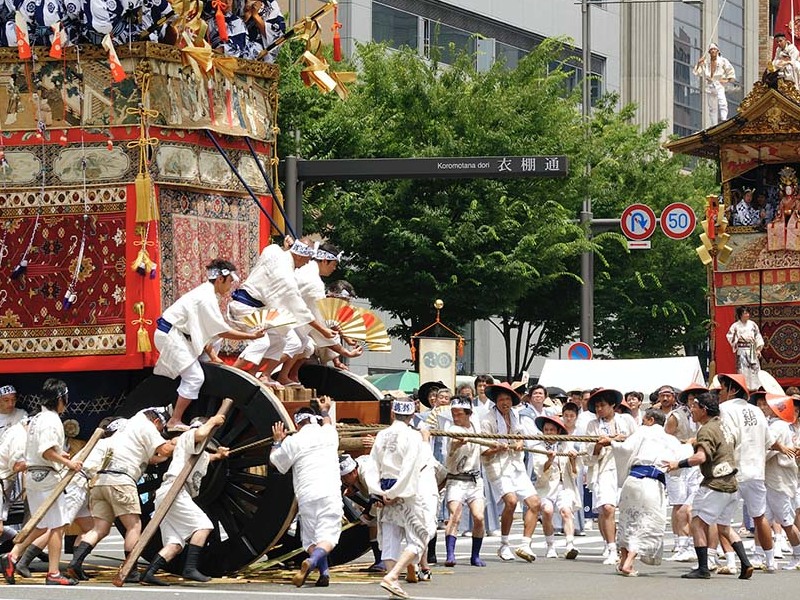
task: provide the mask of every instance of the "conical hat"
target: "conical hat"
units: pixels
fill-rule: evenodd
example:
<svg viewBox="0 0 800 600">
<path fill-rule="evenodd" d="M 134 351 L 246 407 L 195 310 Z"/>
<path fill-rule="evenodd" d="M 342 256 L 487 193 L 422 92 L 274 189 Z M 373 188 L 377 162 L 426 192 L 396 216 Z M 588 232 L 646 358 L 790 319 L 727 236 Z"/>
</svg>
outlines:
<svg viewBox="0 0 800 600">
<path fill-rule="evenodd" d="M 725 374 L 719 374 L 720 381 L 725 378 L 733 381 L 741 387 L 744 391 L 744 395 L 746 400 L 748 398 L 750 393 L 745 376 L 741 374 L 737 373 L 729 373 Z"/>
<path fill-rule="evenodd" d="M 788 423 L 794 423 L 795 419 L 795 414 L 793 398 L 790 396 L 785 396 L 767 393 L 766 396 L 766 400 L 768 405 L 777 416 Z"/>
</svg>

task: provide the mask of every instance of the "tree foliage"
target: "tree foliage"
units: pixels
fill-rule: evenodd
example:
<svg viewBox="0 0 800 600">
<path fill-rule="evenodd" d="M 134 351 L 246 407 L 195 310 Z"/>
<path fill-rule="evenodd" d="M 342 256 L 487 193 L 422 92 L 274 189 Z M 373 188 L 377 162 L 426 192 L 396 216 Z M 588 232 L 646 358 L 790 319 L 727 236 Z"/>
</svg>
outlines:
<svg viewBox="0 0 800 600">
<path fill-rule="evenodd" d="M 637 305 L 638 291 L 614 288 L 617 278 L 630 276 L 626 264 L 632 261 L 616 235 L 606 234 L 590 241 L 575 220 L 587 186 L 583 165 L 588 159 L 594 164 L 589 189 L 595 199 L 595 216 L 618 216 L 622 207 L 634 199 L 661 206 L 685 190 L 694 192 L 696 177 L 679 175 L 680 163 L 659 149 L 663 123 L 641 132 L 630 122 L 632 108 L 615 111 L 612 100 L 598 110 L 592 122 L 593 138 L 589 145 L 575 97 L 565 93 L 565 73 L 556 66 L 562 42 L 548 40 L 523 59 L 514 71 L 497 64 L 486 73 L 475 72 L 473 57 L 465 56 L 445 69 L 409 50 L 396 52 L 374 44 L 358 47 L 359 80 L 347 101 L 335 102 L 299 85 L 291 72 L 282 76 L 280 126 L 284 138 L 292 128 L 302 131 L 298 148 L 285 141 L 283 152 L 299 150 L 304 157 L 317 159 L 382 157 L 568 155 L 571 174 L 565 179 L 341 181 L 306 187 L 306 230 L 318 229 L 348 253 L 347 276 L 374 307 L 389 311 L 403 323 L 395 332 L 405 338 L 434 319 L 433 299 L 445 301 L 443 320 L 458 327 L 491 316 L 506 340 L 507 376 L 527 370 L 534 356 L 547 353 L 569 340 L 577 331 L 580 301 L 579 256 L 583 251 L 597 252 L 600 282 L 598 303 L 625 291 Z M 634 313 L 597 309 L 598 316 L 628 328 Z M 623 352 L 628 349 L 610 334 L 599 339 L 610 351 Z M 672 298 L 678 305 L 685 300 L 684 313 L 695 311 L 693 298 Z M 653 263 L 640 265 L 642 274 L 652 271 Z M 668 306 L 653 297 L 647 306 Z M 647 185 L 650 178 L 659 178 L 658 185 Z"/>
</svg>

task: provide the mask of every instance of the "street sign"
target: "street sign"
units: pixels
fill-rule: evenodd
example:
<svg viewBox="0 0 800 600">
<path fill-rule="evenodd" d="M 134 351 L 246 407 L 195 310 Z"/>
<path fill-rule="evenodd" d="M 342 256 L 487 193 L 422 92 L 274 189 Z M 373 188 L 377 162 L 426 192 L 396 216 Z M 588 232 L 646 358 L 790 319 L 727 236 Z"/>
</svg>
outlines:
<svg viewBox="0 0 800 600">
<path fill-rule="evenodd" d="M 641 241 L 627 240 L 627 247 L 629 250 L 644 249 L 651 249 L 651 242 L 648 240 Z"/>
<path fill-rule="evenodd" d="M 649 206 L 642 204 L 633 204 L 625 208 L 621 216 L 620 224 L 623 234 L 630 240 L 637 241 L 641 241 L 649 239 L 655 231 L 657 221 L 654 212 Z"/>
<path fill-rule="evenodd" d="M 387 179 L 462 178 L 488 178 L 565 177 L 568 173 L 568 157 L 563 155 L 532 155 L 524 156 L 409 158 L 302 160 L 297 160 L 298 178 L 304 180 L 337 180 L 352 179 L 383 180 Z"/>
<path fill-rule="evenodd" d="M 591 347 L 587 344 L 583 342 L 573 342 L 568 348 L 567 355 L 570 360 L 591 360 L 593 355 Z"/>
<path fill-rule="evenodd" d="M 679 240 L 687 238 L 694 232 L 696 224 L 696 217 L 695 213 L 689 205 L 679 202 L 668 205 L 662 212 L 660 218 L 660 225 L 665 235 L 674 240 Z"/>
</svg>

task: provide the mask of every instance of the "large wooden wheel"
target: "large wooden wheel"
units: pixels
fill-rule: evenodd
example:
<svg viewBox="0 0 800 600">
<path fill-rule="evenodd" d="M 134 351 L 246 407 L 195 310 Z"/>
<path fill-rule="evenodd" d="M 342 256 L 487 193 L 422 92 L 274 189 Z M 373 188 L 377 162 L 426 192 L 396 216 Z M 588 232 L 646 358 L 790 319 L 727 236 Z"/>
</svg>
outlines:
<svg viewBox="0 0 800 600">
<path fill-rule="evenodd" d="M 296 508 L 291 473 L 282 475 L 268 463 L 269 445 L 263 445 L 211 465 L 196 501 L 214 523 L 215 528 L 202 555 L 201 571 L 213 576 L 234 573 L 255 561 L 272 548 L 271 556 L 278 556 L 300 547 L 299 531 L 292 535 L 286 533 L 296 514 Z M 271 425 L 280 420 L 290 429 L 294 428 L 288 413 L 272 392 L 255 378 L 240 370 L 223 365 L 203 364 L 205 381 L 197 401 L 192 402 L 184 417 L 185 422 L 198 415 L 214 415 L 223 397 L 231 398 L 234 404 L 225 423 L 217 432 L 214 442 L 234 449 L 271 436 Z M 359 386 L 360 377 L 325 367 L 315 367 L 309 371 L 304 367 L 301 371 L 301 379 L 305 385 L 337 400 L 377 401 L 381 394 L 370 385 Z M 127 418 L 145 407 L 170 405 L 176 398 L 178 381 L 152 375 L 132 391 L 117 413 Z M 340 542 L 330 558 L 331 564 L 341 564 L 359 557 L 369 549 L 368 527 L 358 524 L 343 532 Z M 153 501 L 167 466 L 160 465 L 149 468 L 139 485 L 143 527 L 154 510 Z M 155 535 L 142 555 L 147 559 L 152 558 L 162 546 L 160 535 Z M 345 504 L 345 515 L 349 523 L 358 523 L 358 514 Z M 179 572 L 184 561 L 180 556 L 169 564 L 168 569 Z"/>
<path fill-rule="evenodd" d="M 278 541 L 290 524 L 296 510 L 291 474 L 282 475 L 268 465 L 269 444 L 244 452 L 224 461 L 212 463 L 196 501 L 216 526 L 202 556 L 201 571 L 213 576 L 236 572 L 256 560 Z M 185 422 L 195 416 L 214 414 L 223 398 L 230 398 L 235 402 L 225 423 L 215 435 L 215 442 L 233 449 L 270 436 L 272 424 L 280 420 L 292 429 L 291 420 L 278 399 L 256 379 L 240 370 L 222 365 L 204 364 L 205 381 L 198 400 L 192 403 L 185 417 Z M 118 413 L 126 418 L 145 407 L 168 405 L 175 400 L 178 381 L 152 375 L 131 392 Z M 142 517 L 144 527 L 153 511 L 153 501 L 165 469 L 163 464 L 148 470 L 138 487 L 143 504 Z M 151 558 L 161 547 L 160 536 L 156 534 L 144 553 L 145 558 Z M 181 560 L 175 560 L 170 568 L 181 569 Z"/>
</svg>

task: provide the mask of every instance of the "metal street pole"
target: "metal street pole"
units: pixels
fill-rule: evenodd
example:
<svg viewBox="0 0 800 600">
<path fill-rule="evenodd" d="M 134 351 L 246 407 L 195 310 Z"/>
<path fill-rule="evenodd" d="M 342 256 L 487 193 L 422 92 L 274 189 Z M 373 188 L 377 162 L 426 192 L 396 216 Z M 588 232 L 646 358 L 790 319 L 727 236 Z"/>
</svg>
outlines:
<svg viewBox="0 0 800 600">
<path fill-rule="evenodd" d="M 582 253 L 581 262 L 581 278 L 583 282 L 581 297 L 581 315 L 580 340 L 593 348 L 594 332 L 594 257 L 591 251 Z M 591 66 L 590 13 L 589 0 L 581 0 L 582 18 L 582 39 L 583 53 L 582 112 L 587 140 L 587 153 L 590 146 L 591 88 L 591 80 L 590 76 Z M 580 216 L 580 221 L 586 233 L 587 237 L 591 238 L 592 208 L 590 188 L 591 165 L 587 157 L 585 172 L 585 196 Z"/>
</svg>

